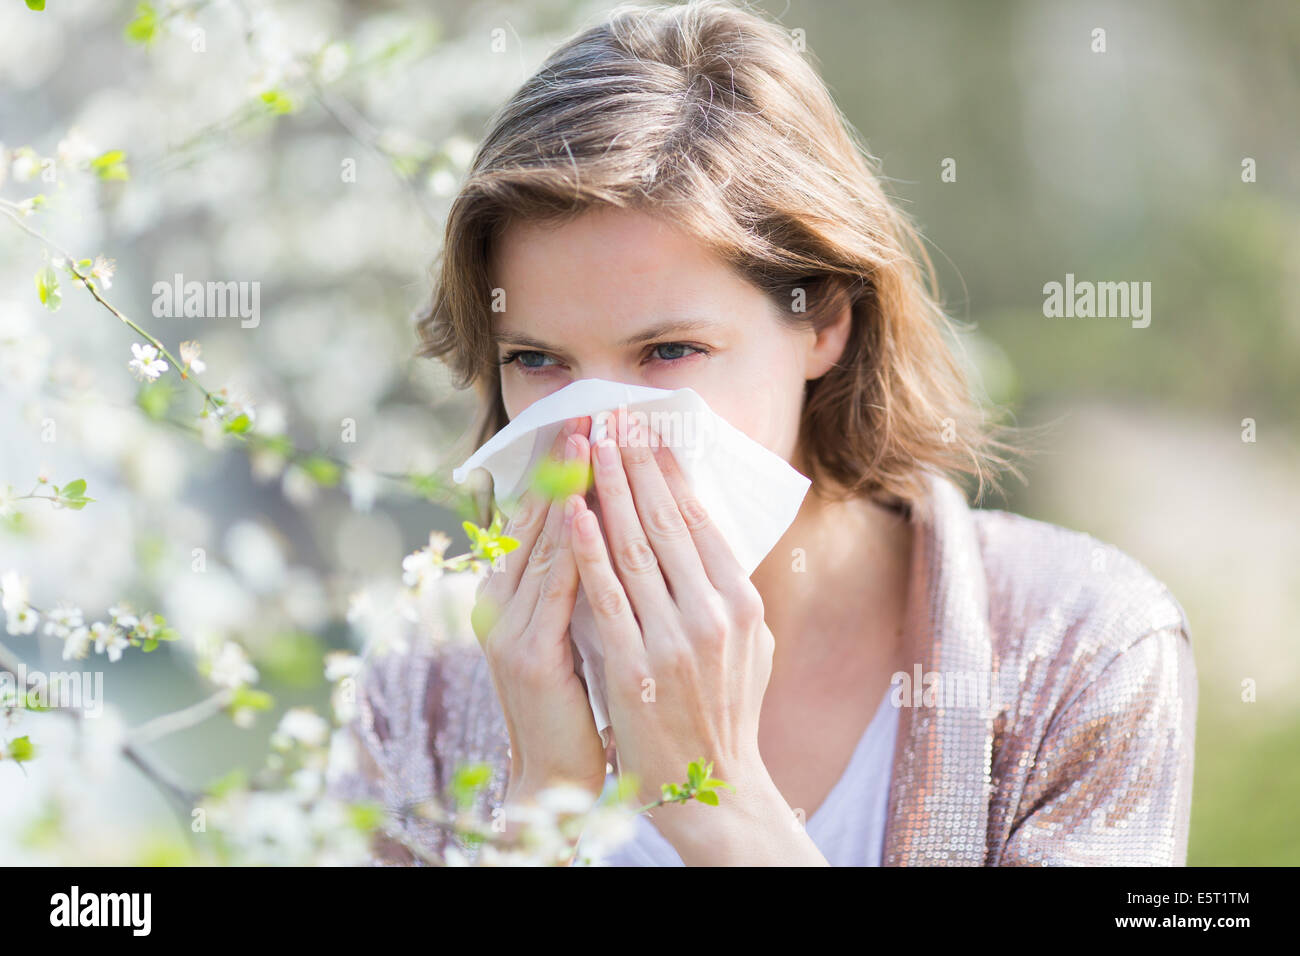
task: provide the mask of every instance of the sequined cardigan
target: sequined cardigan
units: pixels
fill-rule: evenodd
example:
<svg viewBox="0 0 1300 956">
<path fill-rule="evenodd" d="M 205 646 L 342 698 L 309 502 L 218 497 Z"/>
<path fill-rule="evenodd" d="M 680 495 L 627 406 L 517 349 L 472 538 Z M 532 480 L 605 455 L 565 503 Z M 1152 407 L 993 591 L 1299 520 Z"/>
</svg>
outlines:
<svg viewBox="0 0 1300 956">
<path fill-rule="evenodd" d="M 882 858 L 883 865 L 1185 865 L 1192 789 L 1197 682 L 1186 615 L 1169 591 L 1135 560 L 1089 536 L 1005 512 L 970 508 L 958 487 L 935 476 L 927 504 L 913 516 L 914 542 L 905 637 L 922 674 L 993 674 L 1001 692 L 988 707 L 924 705 L 900 708 Z M 462 762 L 486 762 L 492 773 L 475 809 L 486 815 L 502 804 L 508 772 L 508 733 L 484 655 L 468 626 L 473 579 L 461 578 L 446 590 L 447 612 L 406 639 L 404 649 L 368 655 L 359 683 L 355 718 L 346 728 L 352 757 L 331 763 L 329 786 L 336 797 L 381 801 L 394 818 L 388 835 L 375 838 L 373 865 L 420 865 L 425 852 L 437 854 L 446 846 L 447 831 L 409 810 L 446 793 L 452 773 Z"/>
</svg>

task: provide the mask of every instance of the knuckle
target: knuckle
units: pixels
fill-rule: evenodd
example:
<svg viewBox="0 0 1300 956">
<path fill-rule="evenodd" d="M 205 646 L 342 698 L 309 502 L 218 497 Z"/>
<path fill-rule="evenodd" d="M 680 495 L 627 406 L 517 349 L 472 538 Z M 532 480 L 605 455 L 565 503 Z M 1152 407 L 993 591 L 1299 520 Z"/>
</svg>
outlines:
<svg viewBox="0 0 1300 956">
<path fill-rule="evenodd" d="M 504 533 L 509 534 L 527 529 L 531 524 L 538 510 L 531 496 L 527 496 L 520 501 L 514 516 L 509 523 Z"/>
<path fill-rule="evenodd" d="M 660 670 L 665 674 L 675 677 L 685 674 L 692 669 L 695 653 L 690 643 L 684 640 L 675 640 L 664 643 L 657 651 L 656 670 Z"/>
<path fill-rule="evenodd" d="M 593 611 L 605 618 L 611 619 L 620 616 L 626 608 L 626 600 L 621 588 L 611 586 L 603 588 L 589 600 Z"/>
<path fill-rule="evenodd" d="M 542 581 L 539 592 L 539 600 L 549 602 L 565 598 L 573 589 L 570 580 L 556 573 L 552 570 Z"/>
<path fill-rule="evenodd" d="M 687 527 L 677 506 L 674 502 L 668 501 L 656 505 L 650 511 L 647 517 L 652 530 L 665 537 L 678 537 L 687 533 Z"/>
<path fill-rule="evenodd" d="M 548 569 L 555 554 L 556 546 L 552 536 L 544 531 L 539 537 L 530 554 L 528 566 L 531 573 L 540 573 Z"/>
<path fill-rule="evenodd" d="M 625 456 L 627 461 L 631 464 L 639 466 L 647 464 L 652 460 L 653 454 L 652 449 L 646 444 L 636 443 L 630 441 L 625 447 Z"/>
<path fill-rule="evenodd" d="M 765 608 L 762 598 L 757 589 L 750 585 L 741 589 L 737 595 L 734 602 L 736 621 L 747 627 L 753 627 L 763 622 L 765 614 Z"/>
<path fill-rule="evenodd" d="M 678 505 L 682 519 L 688 528 L 693 532 L 703 531 L 708 526 L 710 519 L 699 498 L 691 496 L 679 500 Z"/>
<path fill-rule="evenodd" d="M 731 630 L 726 607 L 719 601 L 706 601 L 691 621 L 691 632 L 693 639 L 698 641 L 721 642 Z"/>
<path fill-rule="evenodd" d="M 658 565 L 654 553 L 645 537 L 637 535 L 625 542 L 619 551 L 619 563 L 625 571 L 636 574 L 647 574 Z"/>
</svg>

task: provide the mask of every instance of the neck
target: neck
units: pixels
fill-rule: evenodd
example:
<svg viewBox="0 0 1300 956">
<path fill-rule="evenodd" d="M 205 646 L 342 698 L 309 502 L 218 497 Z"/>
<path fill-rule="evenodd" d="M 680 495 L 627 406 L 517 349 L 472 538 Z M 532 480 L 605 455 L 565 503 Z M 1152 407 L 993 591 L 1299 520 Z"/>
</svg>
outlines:
<svg viewBox="0 0 1300 956">
<path fill-rule="evenodd" d="M 812 486 L 795 520 L 750 578 L 764 600 L 766 622 L 776 642 L 773 676 L 799 661 L 822 656 L 822 652 L 867 641 L 879 646 L 881 654 L 899 645 L 906 607 L 911 558 L 912 528 L 904 517 L 863 496 L 836 501 Z"/>
</svg>

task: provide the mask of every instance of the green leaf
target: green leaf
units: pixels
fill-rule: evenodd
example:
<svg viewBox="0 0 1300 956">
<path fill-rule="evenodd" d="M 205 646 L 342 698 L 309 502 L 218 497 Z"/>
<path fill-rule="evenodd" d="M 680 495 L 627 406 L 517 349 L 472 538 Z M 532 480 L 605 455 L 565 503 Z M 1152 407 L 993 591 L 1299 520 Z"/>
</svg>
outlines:
<svg viewBox="0 0 1300 956">
<path fill-rule="evenodd" d="M 26 0 L 26 4 L 29 10 L 38 11 L 43 11 L 45 8 L 45 0 Z"/>
<path fill-rule="evenodd" d="M 555 501 L 562 500 L 573 493 L 585 493 L 589 485 L 590 467 L 582 461 L 558 462 L 548 457 L 541 462 L 535 472 L 530 486 L 549 499 Z"/>
<path fill-rule="evenodd" d="M 158 35 L 159 27 L 156 10 L 150 3 L 141 2 L 137 5 L 135 17 L 124 27 L 124 34 L 126 41 L 147 46 L 152 44 Z"/>
<path fill-rule="evenodd" d="M 299 466 L 315 481 L 322 486 L 332 487 L 338 484 L 341 476 L 341 469 L 339 465 L 329 459 L 319 456 L 311 456 L 299 462 Z"/>
<path fill-rule="evenodd" d="M 86 487 L 86 482 L 82 479 L 77 479 L 64 486 L 61 493 L 63 497 L 72 498 L 76 498 L 83 497 Z"/>
<path fill-rule="evenodd" d="M 287 458 L 291 456 L 294 450 L 291 440 L 286 435 L 253 435 L 251 440 L 258 448 Z"/>
<path fill-rule="evenodd" d="M 713 806 L 719 806 L 719 799 L 716 793 L 710 790 L 703 790 L 696 793 L 696 799 L 701 802 Z"/>
<path fill-rule="evenodd" d="M 121 150 L 111 150 L 90 161 L 90 168 L 96 172 L 101 180 L 129 180 L 129 174 L 125 159 L 125 153 Z"/>
<path fill-rule="evenodd" d="M 268 693 L 245 686 L 236 689 L 227 710 L 247 709 L 261 711 L 269 710 L 275 704 L 272 696 Z"/>
<path fill-rule="evenodd" d="M 17 762 L 30 761 L 35 755 L 35 749 L 28 736 L 23 736 L 14 739 L 8 744 L 7 749 L 11 758 Z"/>
<path fill-rule="evenodd" d="M 161 420 L 165 418 L 170 407 L 172 398 L 172 388 L 166 381 L 159 381 L 145 384 L 139 389 L 136 399 L 137 405 L 151 418 L 155 420 Z"/>
<path fill-rule="evenodd" d="M 272 89 L 262 93 L 260 99 L 269 111 L 275 115 L 282 115 L 294 112 L 297 105 L 289 96 L 281 91 Z"/>
<path fill-rule="evenodd" d="M 275 634 L 258 657 L 258 665 L 272 679 L 294 687 L 309 688 L 317 685 L 324 667 L 324 650 L 315 635 L 302 631 L 288 631 Z"/>
<path fill-rule="evenodd" d="M 459 765 L 447 787 L 458 806 L 464 807 L 472 803 L 475 796 L 489 781 L 491 776 L 491 767 L 485 763 L 474 763 Z"/>
<path fill-rule="evenodd" d="M 252 426 L 252 419 L 245 413 L 241 413 L 240 415 L 225 424 L 224 431 L 228 433 L 241 434 L 248 432 Z"/>
<path fill-rule="evenodd" d="M 386 815 L 384 807 L 376 802 L 359 802 L 347 805 L 348 818 L 353 827 L 364 832 L 372 831 L 383 823 Z"/>
<path fill-rule="evenodd" d="M 699 761 L 691 761 L 688 766 L 688 778 L 689 786 L 694 789 L 698 789 L 701 785 L 706 775 Z"/>
<path fill-rule="evenodd" d="M 142 651 L 146 653 L 154 651 L 158 646 L 159 642 L 157 638 L 153 637 L 148 637 L 144 642 L 142 646 Z"/>
<path fill-rule="evenodd" d="M 409 482 L 413 491 L 422 497 L 432 500 L 439 500 L 445 493 L 445 484 L 438 476 L 430 474 L 414 474 L 409 477 Z"/>
<path fill-rule="evenodd" d="M 222 797 L 236 790 L 243 789 L 247 786 L 247 775 L 242 768 L 236 768 L 216 778 L 204 789 L 206 793 L 214 797 Z"/>
<path fill-rule="evenodd" d="M 35 277 L 36 286 L 41 303 L 51 312 L 56 311 L 60 306 L 62 297 L 57 274 L 51 266 L 47 265 L 38 271 Z"/>
</svg>

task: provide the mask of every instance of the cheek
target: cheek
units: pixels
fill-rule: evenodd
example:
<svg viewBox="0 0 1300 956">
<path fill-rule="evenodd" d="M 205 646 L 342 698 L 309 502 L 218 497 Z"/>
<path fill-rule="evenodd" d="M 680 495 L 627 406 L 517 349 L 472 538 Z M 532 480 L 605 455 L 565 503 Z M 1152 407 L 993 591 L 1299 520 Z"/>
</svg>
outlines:
<svg viewBox="0 0 1300 956">
<path fill-rule="evenodd" d="M 502 400 L 508 416 L 512 420 L 530 405 L 562 387 L 553 381 L 541 382 L 530 382 L 517 375 L 508 372 L 502 375 L 501 386 Z"/>
<path fill-rule="evenodd" d="M 788 381 L 783 377 L 777 380 L 762 380 L 755 382 L 733 383 L 728 387 L 708 393 L 697 389 L 713 411 L 748 437 L 788 461 L 793 453 L 797 437 L 803 398 L 803 379 Z"/>
</svg>

